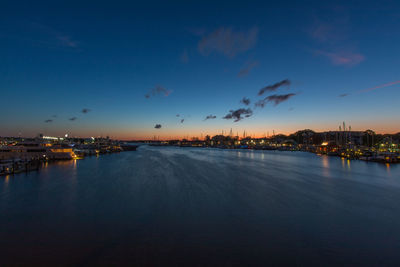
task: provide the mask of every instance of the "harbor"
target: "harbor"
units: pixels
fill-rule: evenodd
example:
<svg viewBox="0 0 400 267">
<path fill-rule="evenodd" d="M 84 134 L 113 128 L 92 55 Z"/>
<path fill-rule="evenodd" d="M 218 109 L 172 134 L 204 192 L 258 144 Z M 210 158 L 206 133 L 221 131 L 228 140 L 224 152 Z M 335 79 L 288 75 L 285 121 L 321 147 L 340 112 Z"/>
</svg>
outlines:
<svg viewBox="0 0 400 267">
<path fill-rule="evenodd" d="M 6 175 L 39 170 L 42 165 L 49 162 L 68 160 L 77 160 L 92 156 L 98 156 L 103 154 L 118 153 L 126 151 L 136 151 L 137 145 L 128 144 L 108 138 L 63 138 L 39 135 L 34 138 L 2 138 L 0 149 L 0 175 Z"/>
<path fill-rule="evenodd" d="M 47 136 L 40 134 L 33 138 L 9 137 L 0 138 L 0 175 L 5 175 L 38 170 L 43 163 L 64 160 L 78 160 L 83 158 L 105 154 L 136 150 L 139 144 L 143 144 L 156 147 L 171 146 L 184 148 L 188 147 L 248 150 L 295 151 L 300 151 L 342 158 L 350 160 L 358 160 L 388 164 L 400 163 L 400 133 L 394 134 L 377 134 L 371 130 L 361 131 L 353 131 L 344 124 L 340 126 L 338 131 L 316 132 L 308 129 L 298 131 L 290 135 L 274 134 L 270 136 L 258 137 L 252 136 L 244 131 L 242 136 L 234 135 L 232 130 L 227 134 L 222 133 L 211 137 L 207 135 L 203 138 L 194 137 L 190 139 L 186 138 L 178 140 L 134 140 L 128 141 L 114 140 L 108 137 L 70 138 L 68 136 L 62 137 Z"/>
<path fill-rule="evenodd" d="M 146 141 L 140 141 L 153 146 L 203 147 L 208 147 L 224 149 L 240 149 L 263 150 L 290 151 L 300 151 L 343 158 L 351 160 L 359 160 L 382 163 L 400 163 L 400 133 L 394 134 L 377 134 L 371 130 L 361 131 L 352 131 L 350 126 L 348 129 L 344 123 L 337 131 L 315 132 L 309 129 L 298 131 L 290 135 L 278 134 L 270 136 L 258 137 L 248 135 L 245 131 L 240 138 L 239 134 L 234 135 L 231 130 L 228 135 L 223 133 L 211 137 L 207 135 L 204 139 L 199 139 L 195 137 L 191 139 L 160 141 L 156 140 Z"/>
</svg>

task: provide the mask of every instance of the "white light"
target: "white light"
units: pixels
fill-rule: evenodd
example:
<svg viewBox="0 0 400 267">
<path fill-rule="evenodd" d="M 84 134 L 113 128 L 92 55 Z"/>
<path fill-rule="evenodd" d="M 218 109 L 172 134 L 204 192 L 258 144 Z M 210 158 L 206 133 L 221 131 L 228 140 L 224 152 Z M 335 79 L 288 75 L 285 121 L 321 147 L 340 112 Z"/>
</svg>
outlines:
<svg viewBox="0 0 400 267">
<path fill-rule="evenodd" d="M 43 139 L 54 140 L 58 140 L 58 138 L 56 137 L 47 136 L 43 136 Z"/>
</svg>

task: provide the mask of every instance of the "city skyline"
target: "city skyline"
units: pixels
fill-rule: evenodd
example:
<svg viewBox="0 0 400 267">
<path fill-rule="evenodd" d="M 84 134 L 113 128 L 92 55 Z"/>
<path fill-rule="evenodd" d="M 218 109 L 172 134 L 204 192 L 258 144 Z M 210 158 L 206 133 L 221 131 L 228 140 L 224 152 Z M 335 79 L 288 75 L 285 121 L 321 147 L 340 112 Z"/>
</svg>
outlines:
<svg viewBox="0 0 400 267">
<path fill-rule="evenodd" d="M 310 1 L 305 4 L 293 2 L 268 4 L 252 3 L 241 5 L 228 2 L 205 2 L 201 5 L 172 3 L 122 3 L 109 6 L 106 2 L 86 3 L 65 2 L 57 3 L 43 1 L 39 3 L 6 3 L 2 11 L 0 23 L 1 72 L 0 85 L 3 101 L 0 110 L 1 136 L 34 136 L 40 133 L 57 136 L 109 136 L 119 139 L 151 139 L 155 136 L 165 139 L 213 135 L 232 129 L 240 135 L 244 130 L 257 136 L 273 132 L 287 134 L 307 128 L 317 131 L 337 130 L 343 120 L 358 131 L 371 129 L 378 133 L 396 133 L 400 131 L 399 111 L 400 81 L 398 69 L 400 35 L 394 34 L 400 23 L 399 3 L 395 1 L 338 2 L 330 4 Z"/>
</svg>

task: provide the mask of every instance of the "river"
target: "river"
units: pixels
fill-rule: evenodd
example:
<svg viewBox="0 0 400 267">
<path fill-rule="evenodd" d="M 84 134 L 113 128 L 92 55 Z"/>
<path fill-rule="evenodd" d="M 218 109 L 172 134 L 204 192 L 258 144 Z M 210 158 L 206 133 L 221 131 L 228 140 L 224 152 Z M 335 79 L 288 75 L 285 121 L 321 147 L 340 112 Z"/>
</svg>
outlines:
<svg viewBox="0 0 400 267">
<path fill-rule="evenodd" d="M 99 264 L 221 266 L 244 265 L 363 265 L 367 266 L 400 265 L 400 166 L 349 160 L 300 152 L 230 150 L 142 146 L 136 151 L 90 157 L 80 160 L 51 163 L 36 172 L 0 177 L 0 264 L 94 265 Z"/>
</svg>

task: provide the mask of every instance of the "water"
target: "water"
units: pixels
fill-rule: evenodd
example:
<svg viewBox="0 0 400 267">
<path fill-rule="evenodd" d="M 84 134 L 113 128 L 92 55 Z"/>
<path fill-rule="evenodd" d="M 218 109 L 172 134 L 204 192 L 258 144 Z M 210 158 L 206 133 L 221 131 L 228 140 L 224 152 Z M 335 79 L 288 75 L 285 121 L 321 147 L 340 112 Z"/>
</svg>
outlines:
<svg viewBox="0 0 400 267">
<path fill-rule="evenodd" d="M 400 265 L 400 166 L 352 161 L 300 152 L 229 150 L 142 146 L 137 151 L 87 158 L 83 160 L 53 163 L 37 172 L 0 178 L 0 264 L 38 264 L 89 265 L 94 264 L 191 265 L 272 265 L 281 264 L 304 265 Z"/>
</svg>

